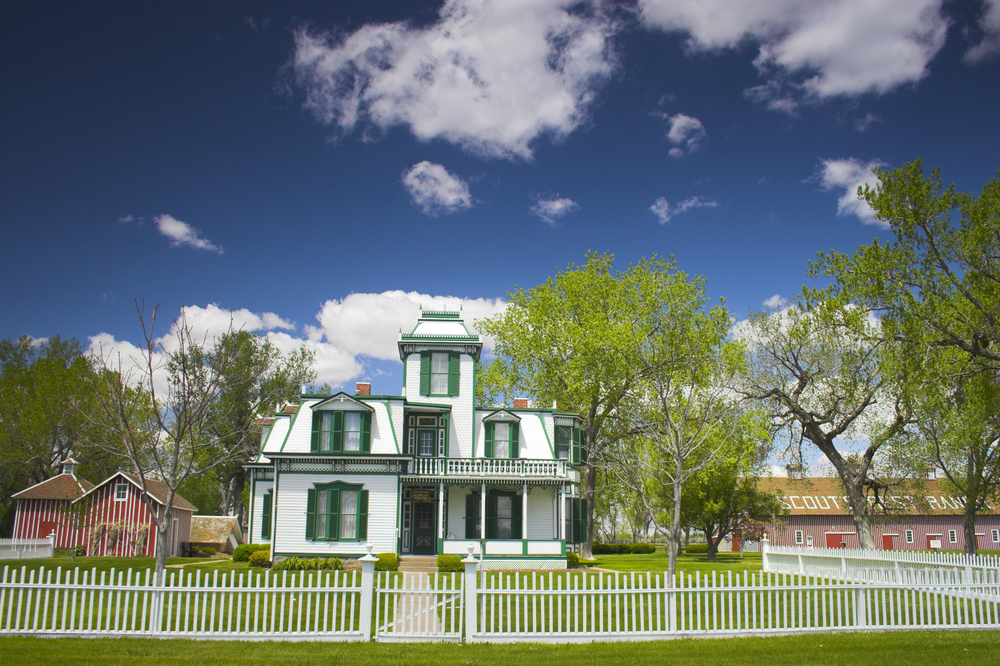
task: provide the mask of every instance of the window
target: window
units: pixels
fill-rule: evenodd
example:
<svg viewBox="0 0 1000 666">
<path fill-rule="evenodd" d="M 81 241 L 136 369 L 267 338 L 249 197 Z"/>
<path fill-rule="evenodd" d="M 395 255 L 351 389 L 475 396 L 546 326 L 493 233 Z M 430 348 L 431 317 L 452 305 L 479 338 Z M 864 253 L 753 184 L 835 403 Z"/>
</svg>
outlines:
<svg viewBox="0 0 1000 666">
<path fill-rule="evenodd" d="M 362 541 L 367 539 L 368 507 L 368 491 L 361 486 L 338 483 L 316 486 L 307 492 L 307 514 L 306 539 L 316 541 L 330 540 L 335 541 Z"/>
<path fill-rule="evenodd" d="M 794 534 L 795 536 L 795 544 L 799 545 L 803 543 L 803 531 L 801 530 L 795 530 Z"/>
<path fill-rule="evenodd" d="M 905 543 L 910 544 L 914 543 L 913 530 L 906 530 L 905 533 Z"/>
<path fill-rule="evenodd" d="M 437 431 L 435 430 L 418 430 L 418 455 L 423 456 L 434 456 L 434 448 Z"/>
<path fill-rule="evenodd" d="M 485 426 L 485 458 L 519 458 L 519 426 L 517 422 L 511 423 L 503 422 L 499 423 L 487 422 Z"/>
<path fill-rule="evenodd" d="M 1000 543 L 1000 530 L 996 529 L 992 529 L 991 532 L 991 536 L 993 544 L 994 543 Z"/>
<path fill-rule="evenodd" d="M 371 412 L 323 410 L 314 412 L 311 446 L 311 453 L 369 453 L 371 442 Z"/>
<path fill-rule="evenodd" d="M 952 543 L 957 543 L 957 531 L 953 529 L 950 529 L 948 535 L 949 533 L 949 542 Z"/>
<path fill-rule="evenodd" d="M 587 500 L 578 498 L 567 498 L 567 505 L 565 513 L 565 534 L 567 543 L 572 544 L 584 543 L 587 539 Z"/>
<path fill-rule="evenodd" d="M 466 539 L 481 539 L 481 522 L 480 493 L 474 491 L 466 496 L 465 535 Z"/>
<path fill-rule="evenodd" d="M 273 499 L 273 490 L 268 490 L 263 497 L 261 528 L 261 539 L 271 539 L 271 530 Z"/>
<path fill-rule="evenodd" d="M 128 485 L 129 485 L 127 481 L 117 481 L 115 488 L 115 502 L 126 501 L 128 496 Z"/>
<path fill-rule="evenodd" d="M 453 352 L 421 352 L 420 395 L 429 396 L 459 396 L 460 360 L 460 354 Z"/>
<path fill-rule="evenodd" d="M 486 518 L 486 539 L 522 539 L 522 504 L 521 495 L 507 492 L 494 491 L 487 495 Z"/>
<path fill-rule="evenodd" d="M 570 426 L 556 426 L 555 431 L 555 446 L 556 458 L 560 460 L 569 460 L 572 443 L 572 432 L 573 428 Z"/>
</svg>

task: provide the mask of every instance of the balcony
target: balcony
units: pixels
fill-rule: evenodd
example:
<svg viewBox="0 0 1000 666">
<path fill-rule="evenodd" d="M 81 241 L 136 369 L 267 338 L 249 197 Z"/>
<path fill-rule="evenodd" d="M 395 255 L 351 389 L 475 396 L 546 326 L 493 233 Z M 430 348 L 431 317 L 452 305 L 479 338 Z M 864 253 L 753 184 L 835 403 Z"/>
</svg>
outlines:
<svg viewBox="0 0 1000 666">
<path fill-rule="evenodd" d="M 425 477 L 476 477 L 480 478 L 499 477 L 550 478 L 567 478 L 568 466 L 565 460 L 519 459 L 467 459 L 416 457 L 408 467 L 406 475 Z"/>
</svg>

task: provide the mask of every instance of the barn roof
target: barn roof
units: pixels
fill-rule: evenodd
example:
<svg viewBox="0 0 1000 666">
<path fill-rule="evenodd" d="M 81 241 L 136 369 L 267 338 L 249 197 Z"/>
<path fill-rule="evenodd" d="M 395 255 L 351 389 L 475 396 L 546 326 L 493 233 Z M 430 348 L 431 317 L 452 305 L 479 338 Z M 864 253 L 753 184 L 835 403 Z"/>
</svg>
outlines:
<svg viewBox="0 0 1000 666">
<path fill-rule="evenodd" d="M 850 510 L 844 486 L 838 477 L 809 477 L 798 479 L 783 477 L 766 477 L 759 480 L 761 488 L 779 493 L 784 507 L 794 516 L 814 515 L 819 516 L 850 515 Z M 964 513 L 965 497 L 952 493 L 940 480 L 900 479 L 898 487 L 890 489 L 883 499 L 891 512 L 903 515 L 960 515 Z M 1000 512 L 996 506 L 988 504 L 985 514 L 996 514 Z M 874 498 L 869 497 L 869 503 L 874 502 Z"/>
<path fill-rule="evenodd" d="M 238 544 L 243 542 L 241 531 L 236 516 L 200 516 L 196 515 L 192 517 L 190 537 L 190 543 L 223 543 L 227 541 L 231 533 L 235 536 Z"/>
<path fill-rule="evenodd" d="M 146 478 L 145 482 L 148 493 L 158 504 L 165 505 L 169 493 L 169 489 L 164 483 L 152 479 Z M 108 484 L 116 478 L 121 477 L 129 481 L 136 487 L 141 490 L 142 486 L 140 478 L 136 475 L 130 474 L 123 471 L 119 471 L 101 483 L 89 489 L 86 494 L 88 494 L 99 488 Z M 189 502 L 179 494 L 174 493 L 173 508 L 192 512 L 197 511 L 197 507 Z"/>
<path fill-rule="evenodd" d="M 90 482 L 77 478 L 74 474 L 63 473 L 43 481 L 13 495 L 11 499 L 68 500 L 73 500 L 95 487 Z"/>
</svg>

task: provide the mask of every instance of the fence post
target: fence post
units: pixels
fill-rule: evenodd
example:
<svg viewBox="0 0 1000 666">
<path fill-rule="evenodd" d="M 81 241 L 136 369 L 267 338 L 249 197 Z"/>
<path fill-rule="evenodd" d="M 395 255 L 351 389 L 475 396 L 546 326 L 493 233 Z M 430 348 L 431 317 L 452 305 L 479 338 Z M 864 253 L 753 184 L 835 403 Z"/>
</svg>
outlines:
<svg viewBox="0 0 1000 666">
<path fill-rule="evenodd" d="M 477 561 L 473 554 L 474 546 L 468 545 L 468 556 L 462 560 L 465 566 L 465 578 L 464 582 L 465 594 L 465 633 L 464 640 L 469 643 L 472 639 L 477 627 L 477 595 L 478 591 L 477 568 Z"/>
<path fill-rule="evenodd" d="M 374 589 L 374 564 L 379 560 L 372 554 L 373 544 L 366 543 L 367 554 L 358 560 L 361 562 L 362 572 L 360 603 L 360 618 L 359 631 L 365 640 L 370 640 L 371 636 Z"/>
<path fill-rule="evenodd" d="M 768 538 L 766 531 L 761 542 L 762 564 L 762 571 L 769 571 L 768 565 L 769 563 L 769 559 L 768 555 L 769 553 L 770 543 Z"/>
<path fill-rule="evenodd" d="M 54 557 L 54 549 L 55 535 L 54 533 L 50 533 L 47 538 L 48 542 L 48 557 Z"/>
<path fill-rule="evenodd" d="M 856 628 L 866 628 L 868 624 L 867 619 L 865 588 L 854 581 L 854 604 L 856 619 Z"/>
</svg>

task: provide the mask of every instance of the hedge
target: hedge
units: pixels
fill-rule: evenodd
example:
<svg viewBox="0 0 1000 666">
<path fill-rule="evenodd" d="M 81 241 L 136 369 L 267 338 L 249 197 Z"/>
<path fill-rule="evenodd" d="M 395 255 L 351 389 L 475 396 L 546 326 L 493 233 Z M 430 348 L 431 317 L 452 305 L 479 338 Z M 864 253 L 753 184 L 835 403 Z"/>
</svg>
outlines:
<svg viewBox="0 0 1000 666">
<path fill-rule="evenodd" d="M 375 555 L 378 559 L 374 567 L 376 571 L 398 571 L 398 564 L 399 566 L 398 556 L 394 553 L 380 553 Z"/>
<path fill-rule="evenodd" d="M 336 557 L 330 558 L 300 558 L 296 556 L 284 560 L 272 566 L 272 570 L 278 571 L 285 570 L 293 571 L 336 570 L 342 570 L 342 560 Z"/>
<path fill-rule="evenodd" d="M 255 567 L 267 568 L 271 566 L 271 562 L 269 558 L 269 551 L 259 550 L 252 553 L 249 557 L 249 566 Z"/>
<path fill-rule="evenodd" d="M 237 562 L 248 561 L 252 553 L 263 550 L 270 551 L 270 544 L 242 544 L 235 549 L 232 557 L 232 561 Z"/>
<path fill-rule="evenodd" d="M 592 553 L 595 555 L 620 554 L 651 554 L 655 553 L 656 548 L 654 544 L 642 543 L 626 543 L 610 544 L 592 543 Z"/>
<path fill-rule="evenodd" d="M 456 572 L 460 573 L 464 572 L 464 565 L 461 558 L 457 555 L 442 554 L 437 556 L 437 566 L 439 572 Z"/>
<path fill-rule="evenodd" d="M 704 554 L 708 552 L 708 544 L 690 544 L 684 548 L 684 552 L 688 554 Z"/>
</svg>

